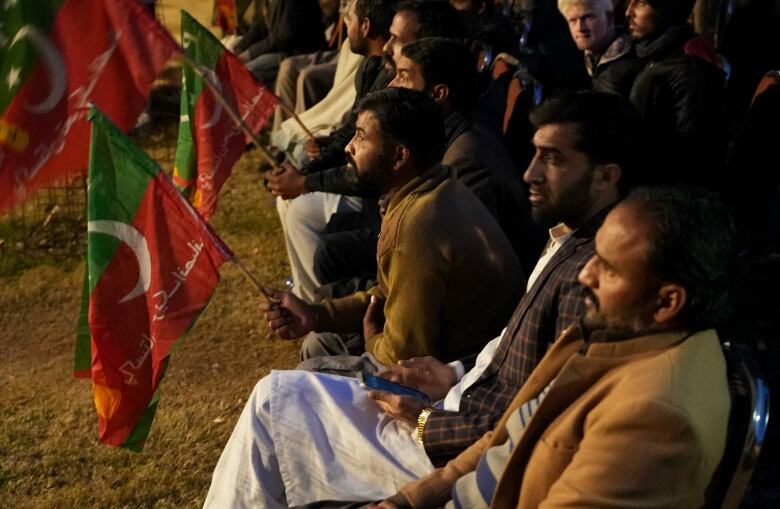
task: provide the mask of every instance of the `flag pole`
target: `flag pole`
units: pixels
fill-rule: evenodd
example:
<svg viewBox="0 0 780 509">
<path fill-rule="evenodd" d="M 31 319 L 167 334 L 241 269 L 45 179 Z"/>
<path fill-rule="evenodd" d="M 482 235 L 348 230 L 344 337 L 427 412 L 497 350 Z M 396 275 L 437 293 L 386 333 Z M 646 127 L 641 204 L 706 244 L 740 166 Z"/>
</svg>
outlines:
<svg viewBox="0 0 780 509">
<path fill-rule="evenodd" d="M 258 291 L 269 303 L 273 300 L 263 286 L 254 276 L 243 264 L 239 259 L 239 258 L 234 255 L 232 258 L 232 260 L 238 267 L 242 273 L 252 284 Z"/>
<path fill-rule="evenodd" d="M 288 115 L 292 117 L 310 139 L 315 140 L 315 136 L 306 126 L 302 121 L 298 115 L 288 106 L 277 97 L 279 100 L 278 104 Z"/>
<path fill-rule="evenodd" d="M 224 97 L 217 87 L 203 71 L 198 63 L 188 54 L 186 50 L 182 49 L 182 55 L 184 60 L 193 70 L 197 74 L 201 77 L 216 99 L 238 127 L 254 144 L 260 151 L 264 159 L 273 167 L 277 167 L 277 162 L 262 144 L 259 139 L 245 123 L 237 112 Z"/>
</svg>

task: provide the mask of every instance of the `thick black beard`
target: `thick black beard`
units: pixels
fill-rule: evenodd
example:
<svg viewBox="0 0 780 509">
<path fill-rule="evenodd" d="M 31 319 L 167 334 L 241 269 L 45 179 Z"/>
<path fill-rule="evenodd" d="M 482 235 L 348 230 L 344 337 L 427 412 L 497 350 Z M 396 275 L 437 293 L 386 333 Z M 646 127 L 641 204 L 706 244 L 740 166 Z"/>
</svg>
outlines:
<svg viewBox="0 0 780 509">
<path fill-rule="evenodd" d="M 348 154 L 347 159 L 348 164 L 346 168 L 345 176 L 345 180 L 348 185 L 363 195 L 372 196 L 381 194 L 382 189 L 386 179 L 383 172 L 372 170 L 362 174 L 357 171 L 354 159 Z"/>
</svg>

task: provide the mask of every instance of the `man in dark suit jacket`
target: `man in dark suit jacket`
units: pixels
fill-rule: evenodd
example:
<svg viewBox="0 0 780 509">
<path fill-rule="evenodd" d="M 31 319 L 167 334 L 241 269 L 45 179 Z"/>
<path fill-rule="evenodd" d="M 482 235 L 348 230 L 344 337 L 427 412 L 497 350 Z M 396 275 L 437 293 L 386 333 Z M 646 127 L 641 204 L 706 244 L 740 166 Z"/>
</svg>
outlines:
<svg viewBox="0 0 780 509">
<path fill-rule="evenodd" d="M 388 369 L 383 376 L 422 390 L 433 401 L 446 397 L 445 408 L 454 391 L 458 411 L 430 408 L 408 397 L 377 392 L 372 396 L 389 415 L 417 426 L 417 435 L 433 465 L 438 466 L 452 458 L 492 428 L 556 337 L 584 313 L 584 293 L 577 277 L 584 264 L 592 257 L 595 232 L 630 180 L 627 175 L 639 155 L 638 119 L 632 110 L 617 96 L 594 92 L 583 92 L 556 98 L 545 103 L 532 114 L 531 119 L 537 129 L 534 139 L 536 154 L 523 178 L 529 184 L 532 215 L 538 221 L 551 226 L 549 242 L 529 280 L 527 290 L 499 341 L 494 340 L 478 358 L 476 368 L 483 371 L 467 373 L 471 384 L 458 383 L 464 370 L 451 363 L 446 365 L 430 357 L 410 359 Z"/>
</svg>

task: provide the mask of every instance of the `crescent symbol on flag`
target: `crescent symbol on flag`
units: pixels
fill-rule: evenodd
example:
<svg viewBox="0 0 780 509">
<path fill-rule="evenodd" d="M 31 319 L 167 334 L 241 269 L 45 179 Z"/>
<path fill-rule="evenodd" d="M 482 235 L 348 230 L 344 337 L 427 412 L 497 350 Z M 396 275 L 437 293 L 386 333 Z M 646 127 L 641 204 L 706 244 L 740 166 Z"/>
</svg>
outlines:
<svg viewBox="0 0 780 509">
<path fill-rule="evenodd" d="M 66 69 L 61 55 L 57 48 L 34 26 L 30 25 L 26 25 L 17 32 L 9 48 L 25 37 L 29 40 L 37 47 L 46 67 L 51 84 L 51 89 L 48 96 L 42 102 L 33 105 L 27 104 L 27 110 L 34 113 L 44 113 L 52 110 L 60 101 L 65 92 L 67 83 L 67 76 Z"/>
<path fill-rule="evenodd" d="M 220 101 L 215 101 L 215 105 L 214 109 L 210 118 L 203 126 L 203 128 L 207 128 L 209 129 L 215 125 L 219 120 L 221 116 L 222 111 L 222 107 Z M 218 90 L 221 95 L 222 93 L 222 85 L 219 79 L 216 74 L 213 70 L 203 70 L 206 72 L 209 80 L 215 85 Z"/>
<path fill-rule="evenodd" d="M 120 222 L 108 220 L 94 220 L 88 222 L 88 232 L 94 232 L 101 233 L 113 236 L 124 242 L 130 247 L 137 259 L 139 267 L 139 279 L 135 287 L 123 298 L 118 303 L 122 303 L 142 295 L 149 289 L 151 281 L 151 264 L 147 241 L 139 231 L 130 225 Z"/>
</svg>

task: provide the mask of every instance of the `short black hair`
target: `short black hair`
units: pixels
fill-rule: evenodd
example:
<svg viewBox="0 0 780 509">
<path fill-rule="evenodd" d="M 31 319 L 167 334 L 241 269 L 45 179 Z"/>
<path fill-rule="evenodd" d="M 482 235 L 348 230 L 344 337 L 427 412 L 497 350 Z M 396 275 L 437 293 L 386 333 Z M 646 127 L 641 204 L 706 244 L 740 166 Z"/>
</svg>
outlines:
<svg viewBox="0 0 780 509">
<path fill-rule="evenodd" d="M 382 36 L 386 39 L 389 35 L 390 26 L 395 12 L 395 5 L 398 0 L 355 0 L 355 11 L 359 20 L 366 18 L 371 22 L 371 26 Z"/>
<path fill-rule="evenodd" d="M 361 100 L 358 106 L 359 112 L 369 111 L 375 116 L 384 135 L 389 142 L 404 145 L 409 149 L 412 158 L 421 168 L 427 168 L 442 159 L 445 143 L 443 115 L 433 99 L 424 93 L 406 89 L 390 87 L 369 94 Z"/>
<path fill-rule="evenodd" d="M 717 327 L 727 322 L 733 308 L 737 246 L 736 230 L 731 216 L 723 200 L 715 193 L 692 187 L 677 186 L 673 187 L 644 187 L 633 190 L 621 205 L 634 207 L 650 227 L 648 257 L 649 269 L 657 276 L 665 280 L 679 284 L 686 289 L 687 300 L 679 318 L 686 329 L 691 332 Z"/>
<path fill-rule="evenodd" d="M 618 186 L 622 196 L 642 177 L 644 161 L 644 142 L 646 138 L 642 121 L 638 113 L 626 100 L 615 94 L 592 91 L 563 92 L 547 100 L 533 110 L 530 115 L 530 121 L 536 129 L 552 124 L 561 124 L 570 123 L 577 124 L 580 137 L 575 147 L 587 155 L 591 164 L 616 164 L 621 167 L 622 173 Z"/>
<path fill-rule="evenodd" d="M 455 40 L 438 37 L 428 37 L 405 45 L 400 53 L 420 66 L 426 85 L 443 84 L 449 88 L 450 103 L 455 110 L 464 110 L 470 108 L 475 102 L 477 95 L 477 83 L 476 62 L 473 54 L 467 49 L 465 45 Z"/>
<path fill-rule="evenodd" d="M 415 13 L 417 17 L 419 25 L 419 29 L 417 35 L 418 39 L 429 37 L 441 37 L 457 39 L 462 39 L 465 35 L 463 27 L 457 12 L 448 2 L 439 0 L 406 0 L 396 4 L 395 12 L 406 11 L 410 11 Z"/>
</svg>

